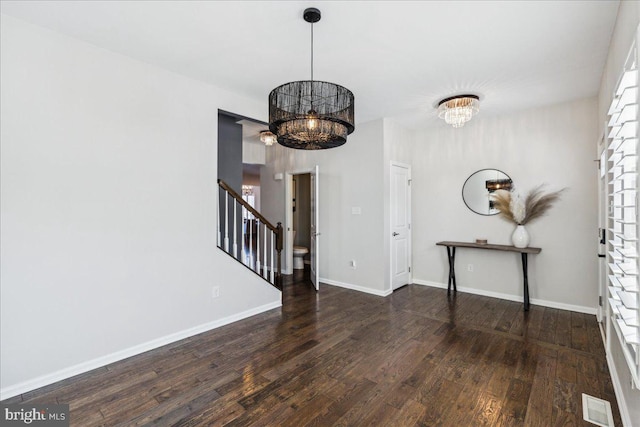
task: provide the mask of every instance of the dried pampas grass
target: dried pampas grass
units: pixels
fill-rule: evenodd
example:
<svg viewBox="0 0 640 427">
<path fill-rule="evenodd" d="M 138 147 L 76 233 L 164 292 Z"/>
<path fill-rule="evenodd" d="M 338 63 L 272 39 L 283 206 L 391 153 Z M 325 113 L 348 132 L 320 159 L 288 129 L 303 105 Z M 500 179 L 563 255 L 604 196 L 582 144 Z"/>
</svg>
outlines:
<svg viewBox="0 0 640 427">
<path fill-rule="evenodd" d="M 529 191 L 529 192 L 523 201 L 519 194 L 513 191 L 499 190 L 492 195 L 493 205 L 500 213 L 502 217 L 519 225 L 524 225 L 544 215 L 560 197 L 561 194 L 565 189 L 545 194 L 542 192 L 543 184 Z"/>
</svg>

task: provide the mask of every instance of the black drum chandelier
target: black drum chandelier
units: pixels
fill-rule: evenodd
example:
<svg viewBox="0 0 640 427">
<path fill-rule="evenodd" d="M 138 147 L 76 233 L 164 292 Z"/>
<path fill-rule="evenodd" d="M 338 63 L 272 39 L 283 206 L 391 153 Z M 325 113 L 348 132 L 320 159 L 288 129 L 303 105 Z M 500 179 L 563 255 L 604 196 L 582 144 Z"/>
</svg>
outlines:
<svg viewBox="0 0 640 427">
<path fill-rule="evenodd" d="M 354 94 L 346 88 L 337 84 L 313 80 L 313 24 L 321 20 L 321 12 L 315 8 L 309 8 L 304 11 L 303 17 L 305 21 L 311 23 L 311 79 L 286 83 L 272 90 L 269 96 L 269 130 L 276 135 L 279 144 L 289 148 L 311 150 L 334 148 L 346 143 L 347 136 L 354 131 Z"/>
</svg>

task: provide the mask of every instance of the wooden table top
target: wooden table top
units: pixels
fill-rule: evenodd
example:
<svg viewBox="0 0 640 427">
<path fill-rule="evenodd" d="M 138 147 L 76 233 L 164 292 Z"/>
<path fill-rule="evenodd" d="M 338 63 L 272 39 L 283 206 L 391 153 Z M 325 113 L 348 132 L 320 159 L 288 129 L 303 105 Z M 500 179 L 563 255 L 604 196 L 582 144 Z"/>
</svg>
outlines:
<svg viewBox="0 0 640 427">
<path fill-rule="evenodd" d="M 501 251 L 536 254 L 541 252 L 541 248 L 534 247 L 518 248 L 514 246 L 508 245 L 488 244 L 482 244 L 470 242 L 440 241 L 436 243 L 436 245 L 452 247 L 461 247 L 483 249 L 497 250 Z"/>
</svg>

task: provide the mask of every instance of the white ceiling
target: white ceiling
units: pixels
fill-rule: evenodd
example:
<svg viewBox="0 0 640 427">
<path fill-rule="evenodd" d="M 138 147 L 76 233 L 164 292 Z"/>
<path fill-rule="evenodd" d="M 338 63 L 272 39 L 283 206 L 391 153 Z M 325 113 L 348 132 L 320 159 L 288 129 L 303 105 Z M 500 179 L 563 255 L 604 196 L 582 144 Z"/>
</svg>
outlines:
<svg viewBox="0 0 640 427">
<path fill-rule="evenodd" d="M 314 78 L 340 84 L 353 91 L 356 99 L 356 124 L 382 117 L 393 117 L 406 126 L 415 129 L 444 124 L 436 118 L 435 106 L 440 99 L 456 93 L 475 93 L 481 97 L 481 115 L 490 115 L 596 96 L 619 5 L 616 1 L 207 1 L 1 1 L 1 12 L 190 77 L 242 93 L 264 102 L 266 115 L 268 93 L 284 82 L 310 79 L 310 25 L 301 18 L 306 7 L 319 7 L 323 19 L 314 26 L 315 50 Z"/>
</svg>

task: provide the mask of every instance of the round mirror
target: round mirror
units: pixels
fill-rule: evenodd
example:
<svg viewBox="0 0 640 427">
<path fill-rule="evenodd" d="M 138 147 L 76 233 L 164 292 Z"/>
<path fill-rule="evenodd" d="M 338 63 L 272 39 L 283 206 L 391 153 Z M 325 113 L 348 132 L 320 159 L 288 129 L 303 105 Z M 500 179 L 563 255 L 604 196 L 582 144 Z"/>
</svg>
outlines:
<svg viewBox="0 0 640 427">
<path fill-rule="evenodd" d="M 462 191 L 462 197 L 467 207 L 474 212 L 481 215 L 495 215 L 500 212 L 493 208 L 493 203 L 490 196 L 493 192 L 499 189 L 510 190 L 512 187 L 512 181 L 510 177 L 502 171 L 494 169 L 483 169 L 472 174 L 465 182 Z"/>
</svg>

